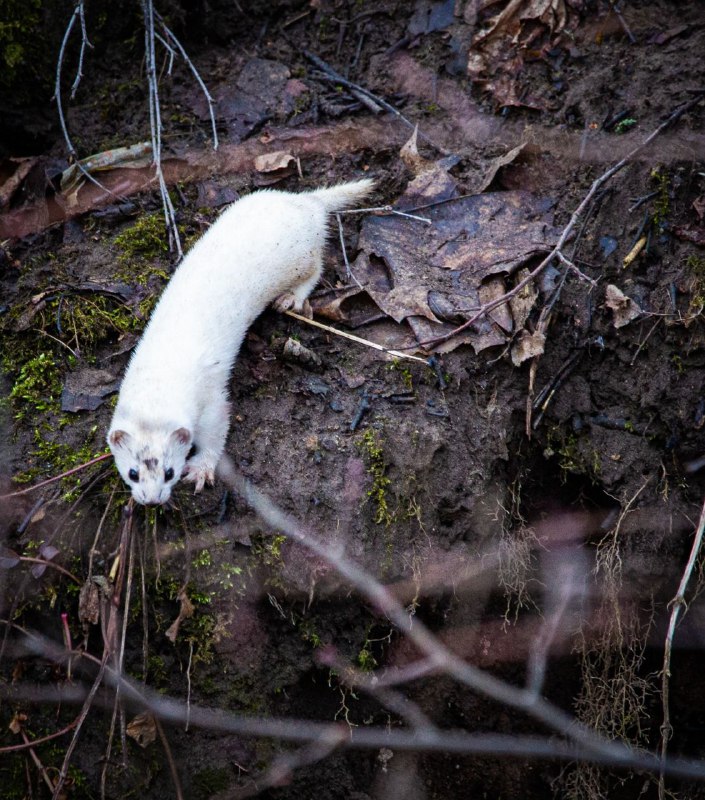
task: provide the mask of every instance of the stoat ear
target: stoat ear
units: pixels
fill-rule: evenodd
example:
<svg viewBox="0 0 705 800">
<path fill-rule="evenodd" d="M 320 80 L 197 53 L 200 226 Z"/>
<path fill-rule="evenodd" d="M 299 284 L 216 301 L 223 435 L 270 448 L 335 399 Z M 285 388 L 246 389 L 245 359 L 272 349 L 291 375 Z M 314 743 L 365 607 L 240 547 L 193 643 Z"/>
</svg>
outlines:
<svg viewBox="0 0 705 800">
<path fill-rule="evenodd" d="M 131 437 L 126 431 L 120 430 L 115 430 L 110 433 L 108 439 L 110 446 L 116 449 L 128 446 Z"/>
<path fill-rule="evenodd" d="M 185 446 L 190 446 L 192 441 L 192 433 L 186 428 L 181 427 L 170 434 L 170 440 L 178 445 Z"/>
</svg>

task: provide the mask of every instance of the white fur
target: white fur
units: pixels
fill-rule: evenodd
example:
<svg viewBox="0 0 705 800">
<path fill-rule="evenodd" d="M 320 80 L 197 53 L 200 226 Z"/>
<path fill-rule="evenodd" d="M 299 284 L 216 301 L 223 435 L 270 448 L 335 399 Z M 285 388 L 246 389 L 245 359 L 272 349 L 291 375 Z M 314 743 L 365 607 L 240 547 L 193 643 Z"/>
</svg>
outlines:
<svg viewBox="0 0 705 800">
<path fill-rule="evenodd" d="M 215 469 L 223 451 L 229 426 L 228 384 L 231 370 L 247 329 L 266 306 L 276 300 L 276 308 L 300 310 L 320 277 L 329 213 L 354 205 L 372 189 L 374 183 L 370 179 L 300 194 L 266 190 L 249 195 L 230 206 L 194 246 L 170 280 L 128 365 L 107 438 L 120 474 L 131 489 L 134 499 L 141 504 L 161 504 L 168 501 L 174 484 L 182 477 L 195 483 L 197 492 L 214 479 Z M 190 459 L 186 459 L 194 443 L 198 452 Z M 173 470 L 173 477 L 167 480 L 166 471 Z"/>
</svg>

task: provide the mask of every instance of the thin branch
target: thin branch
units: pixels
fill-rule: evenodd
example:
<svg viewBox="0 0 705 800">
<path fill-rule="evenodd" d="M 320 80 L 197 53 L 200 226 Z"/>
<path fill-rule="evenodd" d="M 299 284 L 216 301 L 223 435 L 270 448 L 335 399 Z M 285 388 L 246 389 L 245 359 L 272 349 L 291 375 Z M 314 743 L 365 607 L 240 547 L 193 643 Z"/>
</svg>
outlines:
<svg viewBox="0 0 705 800">
<path fill-rule="evenodd" d="M 83 75 L 83 66 L 85 51 L 86 47 L 94 48 L 88 39 L 85 18 L 85 9 L 83 0 L 79 0 L 77 7 L 79 12 L 81 28 L 81 43 L 79 57 L 79 62 L 77 68 L 76 76 L 72 85 L 70 99 L 74 100 Z"/>
<path fill-rule="evenodd" d="M 436 729 L 434 723 L 426 716 L 418 705 L 400 692 L 381 684 L 376 675 L 364 672 L 345 663 L 333 651 L 329 649 L 319 654 L 319 660 L 324 664 L 334 669 L 341 681 L 350 688 L 358 688 L 378 700 L 381 704 L 407 722 L 410 727 L 421 730 Z"/>
<path fill-rule="evenodd" d="M 61 96 L 61 78 L 66 47 L 77 18 L 81 19 L 82 26 L 84 25 L 81 1 L 76 6 L 68 23 L 61 44 L 56 66 L 54 99 L 56 103 L 61 129 L 69 154 L 74 160 L 78 168 L 85 177 L 95 185 L 110 196 L 120 198 L 88 172 L 81 164 L 76 150 L 70 136 L 65 118 Z"/>
<path fill-rule="evenodd" d="M 659 772 L 658 755 L 621 747 L 598 753 L 571 742 L 541 736 L 500 734 L 484 732 L 471 734 L 455 730 L 410 731 L 369 726 L 351 729 L 342 723 L 334 723 L 271 717 L 247 717 L 216 708 L 192 706 L 190 713 L 190 725 L 210 731 L 293 742 L 315 741 L 333 730 L 346 731 L 345 739 L 341 736 L 341 748 L 378 749 L 384 747 L 401 751 L 504 757 L 515 759 L 528 758 L 565 761 L 585 760 L 600 765 Z M 108 666 L 104 673 L 105 682 L 114 687 L 120 685 L 125 702 L 136 709 L 150 711 L 162 721 L 182 726 L 186 718 L 186 710 L 182 701 L 162 695 L 115 674 Z M 0 684 L 0 698 L 15 702 L 66 704 L 83 702 L 87 694 L 86 688 L 76 684 L 41 688 L 35 684 Z M 705 761 L 670 757 L 666 764 L 666 773 L 677 777 L 705 780 Z M 58 660 L 66 657 L 64 651 L 52 642 L 35 634 L 27 633 L 25 641 L 32 652 Z M 82 657 L 100 665 L 100 660 L 83 652 Z M 98 696 L 94 705 L 104 705 L 105 700 Z"/>
<path fill-rule="evenodd" d="M 695 98 L 683 104 L 669 115 L 669 117 L 621 160 L 606 171 L 593 182 L 590 189 L 573 213 L 568 223 L 562 232 L 555 246 L 541 262 L 522 280 L 511 290 L 503 295 L 483 305 L 473 317 L 450 332 L 419 343 L 423 347 L 436 346 L 470 327 L 495 308 L 506 303 L 520 292 L 523 288 L 536 279 L 561 251 L 577 223 L 599 189 L 666 129 L 688 111 L 700 103 L 705 96 L 705 90 L 699 90 Z"/>
<path fill-rule="evenodd" d="M 153 161 L 163 207 L 166 227 L 169 233 L 170 245 L 176 250 L 179 260 L 184 256 L 177 224 L 175 210 L 167 188 L 161 165 L 161 133 L 162 129 L 160 104 L 156 66 L 155 43 L 155 15 L 152 0 L 142 0 L 144 23 L 146 69 L 149 94 L 148 102 L 149 106 Z"/>
<path fill-rule="evenodd" d="M 337 212 L 339 215 L 351 215 L 378 212 L 382 215 L 394 215 L 399 216 L 428 224 L 432 224 L 432 220 L 428 218 L 409 213 L 409 212 L 396 209 L 390 205 L 383 206 L 352 209 L 347 209 Z M 463 198 L 454 198 L 458 200 Z M 468 194 L 466 197 L 472 196 Z M 429 206 L 423 206 L 424 208 Z"/>
<path fill-rule="evenodd" d="M 98 671 L 92 686 L 85 699 L 80 713 L 70 742 L 65 751 L 63 762 L 58 776 L 54 784 L 54 791 L 52 796 L 52 800 L 58 800 L 63 796 L 62 789 L 67 776 L 73 752 L 78 742 L 78 738 L 83 724 L 92 706 L 94 698 L 103 681 L 104 674 L 107 664 L 108 653 L 105 652 Z"/>
<path fill-rule="evenodd" d="M 0 747 L 0 754 L 16 752 L 35 747 L 46 742 L 65 735 L 76 727 L 79 722 L 80 717 L 60 730 L 36 739 L 25 741 L 20 744 Z"/>
<path fill-rule="evenodd" d="M 90 460 L 78 466 L 58 475 L 47 479 L 25 489 L 2 495 L 0 495 L 0 499 L 6 499 L 11 497 L 20 496 L 36 490 L 50 484 L 69 476 L 100 462 L 112 457 L 112 453 L 107 453 Z"/>
<path fill-rule="evenodd" d="M 464 661 L 453 653 L 416 618 L 412 621 L 407 611 L 386 588 L 365 571 L 347 558 L 339 547 L 332 547 L 320 541 L 280 510 L 235 469 L 229 459 L 224 456 L 218 466 L 218 473 L 227 485 L 239 493 L 266 523 L 326 561 L 413 642 L 420 652 L 440 667 L 445 673 L 469 688 L 505 705 L 523 712 L 556 731 L 572 739 L 589 754 L 605 755 L 611 758 L 622 758 L 633 752 L 623 744 L 606 740 L 573 717 L 529 690 L 515 687 Z"/>
<path fill-rule="evenodd" d="M 373 110 L 373 113 L 378 113 L 379 109 L 375 112 L 369 104 L 371 102 L 394 115 L 405 125 L 412 129 L 418 128 L 417 124 L 412 122 L 393 106 L 382 98 L 360 85 L 348 80 L 334 70 L 320 58 L 311 52 L 304 50 L 304 55 L 322 71 L 316 77 L 327 82 L 344 86 L 349 89 L 354 96 Z M 443 154 L 445 150 L 437 145 L 427 136 L 419 131 L 418 136 Z"/>
<path fill-rule="evenodd" d="M 671 603 L 671 613 L 664 648 L 664 655 L 662 673 L 662 698 L 663 720 L 661 727 L 661 739 L 660 756 L 661 766 L 659 774 L 658 792 L 659 800 L 665 800 L 666 796 L 665 781 L 665 771 L 668 743 L 673 731 L 670 719 L 669 702 L 669 695 L 671 672 L 671 662 L 673 643 L 676 627 L 681 611 L 686 607 L 685 594 L 701 549 L 705 527 L 705 501 L 704 501 L 688 561 L 685 568 L 676 594 Z"/>
<path fill-rule="evenodd" d="M 371 341 L 337 329 L 301 315 L 292 311 L 284 311 L 285 314 L 297 320 L 358 343 L 386 353 L 395 358 L 400 358 L 414 361 L 422 363 L 428 366 L 428 359 L 404 353 L 397 350 L 390 349 Z"/>
<path fill-rule="evenodd" d="M 219 145 L 216 127 L 216 123 L 214 111 L 214 101 L 199 73 L 178 39 L 166 24 L 159 13 L 155 12 L 156 17 L 171 44 L 177 49 L 188 66 L 201 89 L 208 103 L 209 113 L 212 129 L 213 149 L 217 150 Z"/>
</svg>

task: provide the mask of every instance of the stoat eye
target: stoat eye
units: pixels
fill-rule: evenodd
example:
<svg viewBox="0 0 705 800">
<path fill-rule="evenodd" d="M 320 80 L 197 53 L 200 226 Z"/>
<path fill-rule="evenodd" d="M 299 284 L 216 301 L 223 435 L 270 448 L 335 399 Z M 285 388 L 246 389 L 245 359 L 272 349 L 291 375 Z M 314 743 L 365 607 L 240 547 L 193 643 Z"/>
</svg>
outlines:
<svg viewBox="0 0 705 800">
<path fill-rule="evenodd" d="M 128 475 L 129 479 L 134 482 L 139 482 L 139 474 L 137 469 L 133 468 L 129 470 Z"/>
<path fill-rule="evenodd" d="M 169 468 L 164 470 L 164 477 L 167 482 L 172 480 L 174 476 L 174 472 L 173 468 Z"/>
</svg>

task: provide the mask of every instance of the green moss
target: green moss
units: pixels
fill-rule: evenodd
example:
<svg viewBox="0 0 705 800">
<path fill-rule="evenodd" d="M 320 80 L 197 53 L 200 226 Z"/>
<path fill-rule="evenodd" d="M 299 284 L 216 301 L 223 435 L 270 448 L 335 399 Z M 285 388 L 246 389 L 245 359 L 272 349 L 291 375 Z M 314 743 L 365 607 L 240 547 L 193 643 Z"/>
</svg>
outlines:
<svg viewBox="0 0 705 800">
<path fill-rule="evenodd" d="M 91 354 L 99 343 L 131 331 L 138 332 L 144 327 L 146 317 L 134 315 L 130 309 L 112 297 L 99 294 L 66 296 L 49 301 L 45 309 L 37 318 L 39 328 L 49 331 L 56 325 L 56 321 L 61 313 L 61 324 L 66 342 L 85 357 Z"/>
<path fill-rule="evenodd" d="M 637 124 L 637 120 L 633 118 L 627 118 L 622 120 L 616 125 L 614 129 L 616 134 L 624 134 L 634 126 Z"/>
<path fill-rule="evenodd" d="M 22 365 L 10 392 L 10 400 L 16 410 L 15 418 L 24 419 L 30 411 L 44 412 L 57 411 L 62 388 L 60 371 L 52 354 L 47 352 L 41 352 Z M 6 369 L 11 364 L 5 364 Z"/>
<path fill-rule="evenodd" d="M 548 429 L 548 442 L 543 454 L 545 458 L 557 458 L 560 468 L 564 474 L 563 481 L 567 479 L 568 474 L 585 475 L 596 481 L 601 473 L 601 466 L 602 462 L 600 453 L 596 450 L 588 450 L 586 441 L 582 441 L 572 432 L 567 432 L 558 425 Z"/>
<path fill-rule="evenodd" d="M 45 423 L 33 430 L 34 447 L 28 454 L 29 467 L 14 477 L 16 483 L 25 483 L 33 481 L 40 477 L 57 475 L 70 470 L 107 452 L 107 446 L 96 444 L 96 434 L 99 426 L 93 426 L 83 444 L 77 448 L 64 442 L 54 441 L 52 437 L 56 434 L 56 427 Z M 62 487 L 66 493 L 64 499 L 69 501 L 73 499 L 75 490 L 80 486 L 83 475 L 75 474 L 62 479 Z"/>
<path fill-rule="evenodd" d="M 388 491 L 392 481 L 386 476 L 386 464 L 383 451 L 383 442 L 377 433 L 371 429 L 367 429 L 358 442 L 358 446 L 365 460 L 368 472 L 372 479 L 372 486 L 366 495 L 375 503 L 375 513 L 374 517 L 375 523 L 389 525 L 393 522 L 394 516 L 389 508 L 388 499 Z"/>
<path fill-rule="evenodd" d="M 309 618 L 302 618 L 299 627 L 299 632 L 303 640 L 309 642 L 314 648 L 318 648 L 323 644 L 322 639 L 319 633 L 315 628 L 313 621 Z"/>
<path fill-rule="evenodd" d="M 398 359 L 394 359 L 387 367 L 388 371 L 398 373 L 402 379 L 405 390 L 409 391 L 413 391 L 413 376 L 409 367 Z"/>
<path fill-rule="evenodd" d="M 145 259 L 153 259 L 167 254 L 169 249 L 168 242 L 168 236 L 163 215 L 159 213 L 143 215 L 131 226 L 116 236 L 113 242 L 121 251 L 118 257 L 119 263 L 125 265 L 135 258 Z"/>
<path fill-rule="evenodd" d="M 369 640 L 367 640 L 360 651 L 358 652 L 357 659 L 357 664 L 361 671 L 366 672 L 372 672 L 379 664 L 372 654 L 371 650 L 369 647 Z"/>
<path fill-rule="evenodd" d="M 653 222 L 656 227 L 662 227 L 666 222 L 671 211 L 670 198 L 670 192 L 671 182 L 669 174 L 658 166 L 651 171 L 651 177 L 653 182 L 655 182 L 658 193 L 654 205 L 654 213 Z"/>
</svg>

